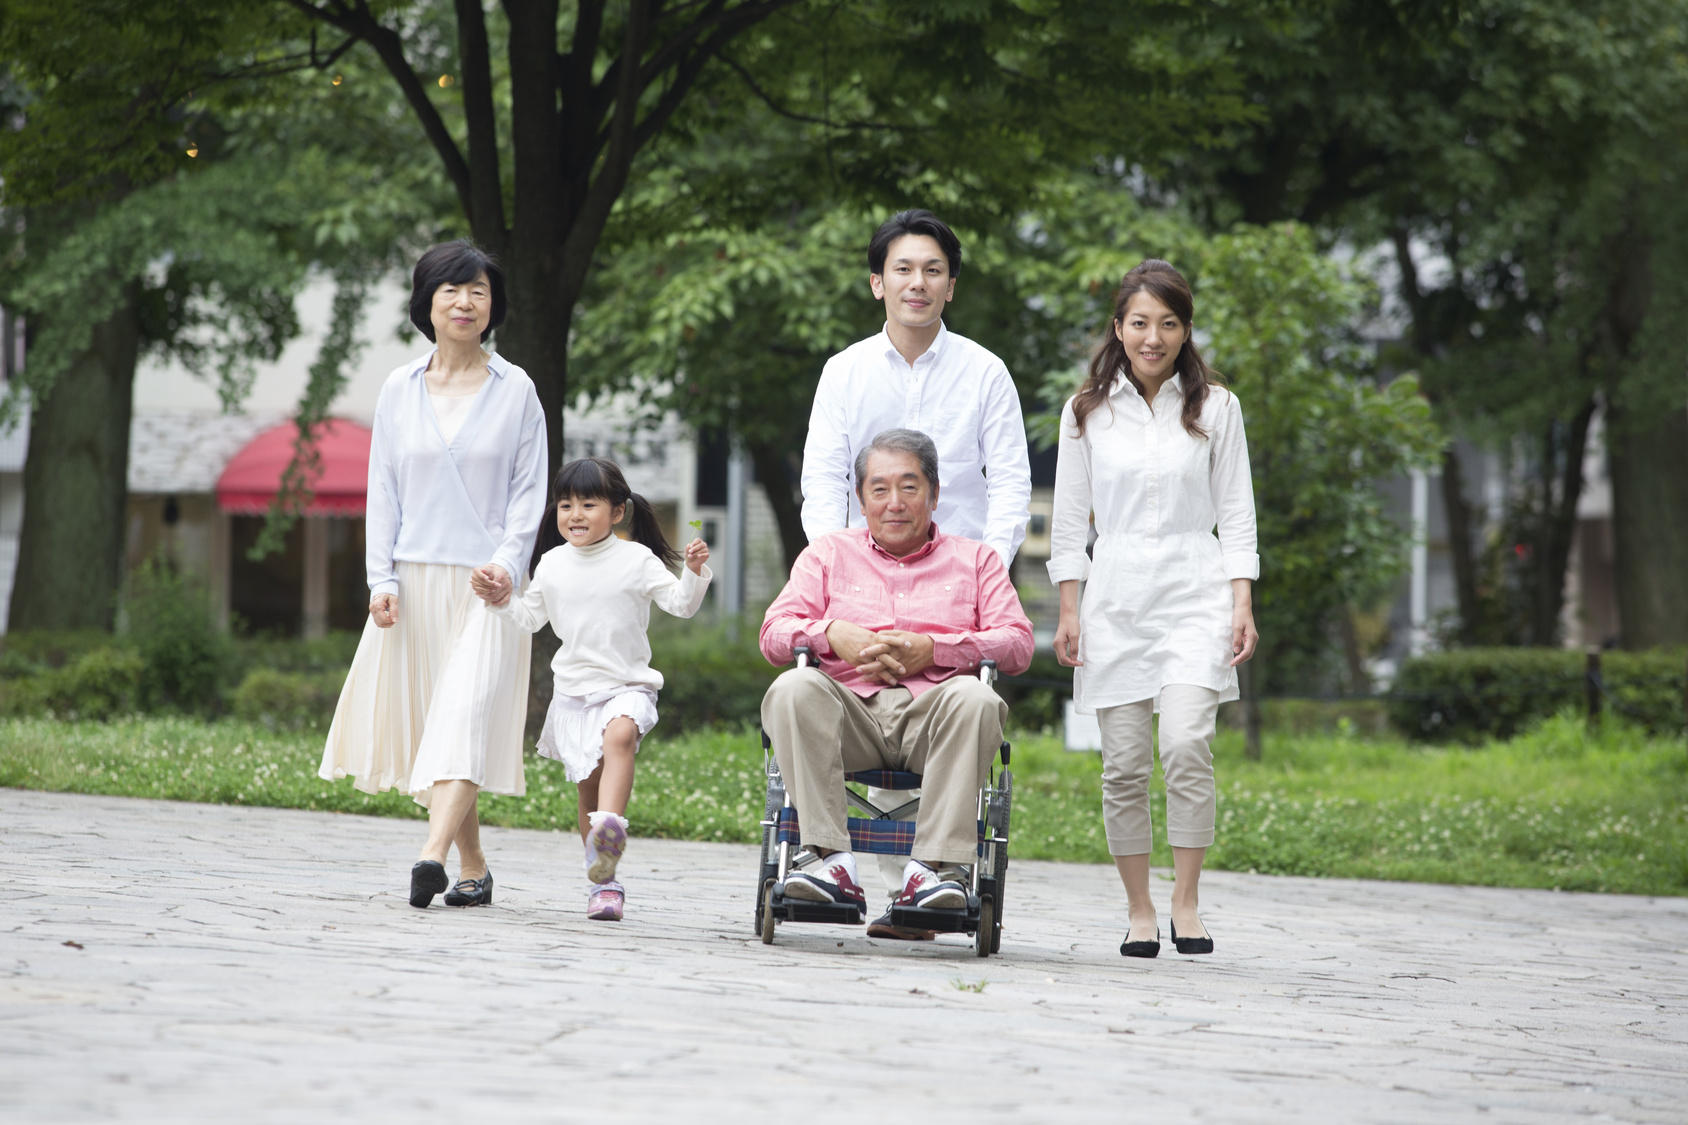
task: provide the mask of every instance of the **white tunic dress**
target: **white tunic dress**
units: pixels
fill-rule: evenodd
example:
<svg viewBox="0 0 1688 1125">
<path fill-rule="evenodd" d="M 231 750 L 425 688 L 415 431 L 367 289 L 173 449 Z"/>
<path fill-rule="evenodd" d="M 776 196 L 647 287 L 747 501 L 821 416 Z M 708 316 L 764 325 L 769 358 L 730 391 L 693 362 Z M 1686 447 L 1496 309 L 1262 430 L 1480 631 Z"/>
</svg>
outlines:
<svg viewBox="0 0 1688 1125">
<path fill-rule="evenodd" d="M 1232 578 L 1257 579 L 1259 566 L 1252 486 L 1242 415 L 1236 396 L 1220 386 L 1210 388 L 1200 416 L 1207 438 L 1192 437 L 1182 425 L 1183 376 L 1175 376 L 1159 390 L 1152 410 L 1123 374 L 1117 377 L 1107 401 L 1088 414 L 1083 435 L 1077 437 L 1071 399 L 1063 409 L 1051 530 L 1052 555 L 1047 568 L 1052 581 L 1087 580 L 1080 606 L 1079 666 L 1074 675 L 1075 703 L 1084 712 L 1155 698 L 1167 684 L 1191 684 L 1219 691 L 1221 701 L 1238 698 L 1232 659 Z M 1092 512 L 1097 532 L 1093 562 L 1085 551 Z"/>
</svg>

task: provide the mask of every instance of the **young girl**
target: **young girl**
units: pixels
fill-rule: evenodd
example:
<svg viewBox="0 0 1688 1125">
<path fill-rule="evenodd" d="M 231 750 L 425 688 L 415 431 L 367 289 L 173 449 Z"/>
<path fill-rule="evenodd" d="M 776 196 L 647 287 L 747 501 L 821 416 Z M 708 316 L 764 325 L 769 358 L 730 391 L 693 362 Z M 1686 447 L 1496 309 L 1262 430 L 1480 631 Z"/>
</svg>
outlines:
<svg viewBox="0 0 1688 1125">
<path fill-rule="evenodd" d="M 652 601 L 672 615 L 691 618 L 701 605 L 712 574 L 705 564 L 710 551 L 700 538 L 688 543 L 678 579 L 669 571 L 682 557 L 668 544 L 647 501 L 630 490 L 619 467 L 605 458 L 587 457 L 563 464 L 554 481 L 557 524 L 564 543 L 544 553 L 522 597 L 492 609 L 520 628 L 533 633 L 548 621 L 562 644 L 553 660 L 554 692 L 538 744 L 539 754 L 563 762 L 568 779 L 578 783 L 578 822 L 585 846 L 589 919 L 621 920 L 626 896 L 614 873 L 627 841 L 626 807 L 632 787 L 635 754 L 641 739 L 659 721 L 655 703 L 664 677 L 651 667 L 647 631 Z M 617 538 L 612 531 L 632 506 L 631 542 Z"/>
</svg>

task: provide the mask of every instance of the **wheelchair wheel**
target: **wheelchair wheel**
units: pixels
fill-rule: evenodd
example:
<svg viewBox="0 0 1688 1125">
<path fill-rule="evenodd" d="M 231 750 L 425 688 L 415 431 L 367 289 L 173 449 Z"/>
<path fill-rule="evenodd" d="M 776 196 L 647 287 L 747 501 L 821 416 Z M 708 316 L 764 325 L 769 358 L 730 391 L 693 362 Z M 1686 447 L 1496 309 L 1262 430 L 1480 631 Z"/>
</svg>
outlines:
<svg viewBox="0 0 1688 1125">
<path fill-rule="evenodd" d="M 765 827 L 759 865 L 755 896 L 756 907 L 755 912 L 754 931 L 759 933 L 763 930 L 765 912 L 764 901 L 764 891 L 777 878 L 778 866 L 775 859 L 774 842 L 776 830 L 770 827 Z"/>
<path fill-rule="evenodd" d="M 976 955 L 980 958 L 986 958 L 992 953 L 996 946 L 999 928 L 996 918 L 995 902 L 990 896 L 981 897 L 978 925 L 975 944 Z"/>
<path fill-rule="evenodd" d="M 1009 827 L 1012 802 L 1012 774 L 1005 768 L 999 776 L 996 792 L 987 811 L 987 824 L 995 837 L 999 837 L 1003 842 L 993 845 L 994 861 L 991 868 L 995 883 L 995 916 L 991 936 L 991 952 L 1000 951 L 1002 917 L 1009 857 L 1007 841 L 1010 837 Z"/>
<path fill-rule="evenodd" d="M 758 918 L 762 943 L 768 945 L 773 944 L 776 921 L 772 908 L 772 897 L 774 892 L 775 882 L 771 877 L 764 882 L 759 894 Z"/>
</svg>

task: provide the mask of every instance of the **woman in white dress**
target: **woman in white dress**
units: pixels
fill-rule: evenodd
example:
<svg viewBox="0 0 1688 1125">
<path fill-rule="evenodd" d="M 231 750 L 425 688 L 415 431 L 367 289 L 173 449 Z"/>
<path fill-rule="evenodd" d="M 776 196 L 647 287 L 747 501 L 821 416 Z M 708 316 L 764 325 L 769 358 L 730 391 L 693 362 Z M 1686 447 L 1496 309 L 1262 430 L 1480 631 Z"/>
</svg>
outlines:
<svg viewBox="0 0 1688 1125">
<path fill-rule="evenodd" d="M 486 608 L 506 601 L 527 576 L 534 540 L 546 508 L 547 437 L 544 414 L 526 372 L 481 346 L 506 315 L 504 276 L 496 261 L 465 240 L 431 248 L 415 265 L 409 318 L 436 348 L 393 372 L 382 387 L 374 416 L 366 507 L 366 565 L 371 610 L 328 734 L 319 775 L 331 780 L 351 775 L 360 791 L 402 788 L 429 810 L 429 834 L 411 874 L 409 902 L 422 908 L 449 885 L 444 865 L 455 845 L 460 877 L 444 898 L 448 905 L 490 905 L 493 880 L 480 844 L 477 793 L 525 794 L 522 751 L 530 655 L 529 637 Z"/>
<path fill-rule="evenodd" d="M 1221 386 L 1192 341 L 1193 303 L 1188 284 L 1169 264 L 1151 258 L 1127 273 L 1118 292 L 1108 333 L 1091 362 L 1087 381 L 1063 409 L 1051 530 L 1050 576 L 1061 592 L 1055 647 L 1060 663 L 1073 667 L 1076 705 L 1097 714 L 1103 737 L 1103 826 L 1128 898 L 1129 928 L 1120 950 L 1125 956 L 1154 957 L 1159 951 L 1159 928 L 1149 889 L 1152 832 L 1148 790 L 1153 758 L 1152 714 L 1160 712 L 1160 752 L 1167 793 L 1167 838 L 1175 860 L 1170 932 L 1179 953 L 1211 953 L 1213 942 L 1198 915 L 1198 883 L 1205 852 L 1214 838 L 1215 798 L 1211 748 L 1217 705 L 1238 696 L 1235 667 L 1251 657 L 1258 639 L 1252 613 L 1252 583 L 1259 571 L 1251 478 L 1242 415 L 1236 396 Z M 1097 532 L 1093 562 L 1085 550 L 1092 515 Z"/>
</svg>

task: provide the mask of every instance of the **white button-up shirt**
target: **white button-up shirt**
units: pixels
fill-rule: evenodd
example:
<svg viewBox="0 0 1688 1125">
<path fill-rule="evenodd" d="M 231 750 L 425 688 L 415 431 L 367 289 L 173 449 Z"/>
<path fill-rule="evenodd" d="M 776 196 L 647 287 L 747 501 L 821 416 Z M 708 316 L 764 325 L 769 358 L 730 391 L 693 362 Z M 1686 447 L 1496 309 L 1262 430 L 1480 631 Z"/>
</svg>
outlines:
<svg viewBox="0 0 1688 1125">
<path fill-rule="evenodd" d="M 489 374 L 453 438 L 446 440 L 427 391 L 425 373 L 433 353 L 395 369 L 380 390 L 373 422 L 366 504 L 366 576 L 372 594 L 400 593 L 394 565 L 397 561 L 476 566 L 491 562 L 502 566 L 520 591 L 539 524 L 546 510 L 548 444 L 542 407 L 527 373 L 495 354 L 488 361 Z"/>
<path fill-rule="evenodd" d="M 1006 568 L 1024 539 L 1029 518 L 1030 477 L 1026 438 L 1017 391 L 1003 362 L 985 348 L 941 326 L 931 346 L 912 365 L 903 359 L 884 330 L 832 356 L 825 364 L 813 403 L 802 464 L 802 524 L 811 543 L 830 531 L 866 525 L 855 493 L 854 458 L 880 432 L 897 427 L 918 430 L 933 438 L 939 454 L 940 492 L 933 520 L 947 533 L 981 541 L 995 550 Z"/>
<path fill-rule="evenodd" d="M 1105 402 L 1088 413 L 1082 438 L 1077 434 L 1071 399 L 1062 412 L 1048 570 L 1052 582 L 1088 579 L 1080 609 L 1079 668 L 1075 669 L 1075 700 L 1085 712 L 1156 697 L 1167 683 L 1190 684 L 1220 690 L 1222 700 L 1238 698 L 1232 659 L 1232 578 L 1258 579 L 1259 561 L 1251 476 L 1242 415 L 1236 396 L 1223 387 L 1210 387 L 1199 418 L 1207 438 L 1192 437 L 1182 425 L 1183 376 L 1174 376 L 1158 392 L 1152 409 L 1122 374 Z M 1092 512 L 1097 531 L 1093 563 L 1085 551 Z"/>
</svg>

